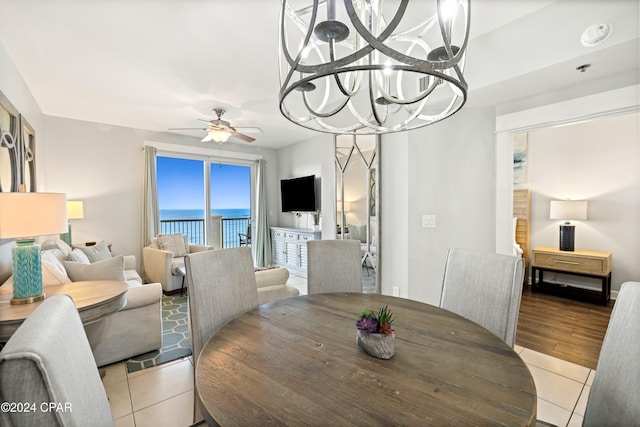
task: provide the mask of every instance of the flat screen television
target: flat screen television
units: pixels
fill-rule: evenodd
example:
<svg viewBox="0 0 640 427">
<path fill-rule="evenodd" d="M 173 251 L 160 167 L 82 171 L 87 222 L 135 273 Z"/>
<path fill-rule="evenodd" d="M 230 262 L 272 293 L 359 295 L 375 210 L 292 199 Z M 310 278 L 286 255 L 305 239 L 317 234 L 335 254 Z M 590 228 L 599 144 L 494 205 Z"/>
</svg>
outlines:
<svg viewBox="0 0 640 427">
<path fill-rule="evenodd" d="M 315 175 L 301 177 L 281 180 L 281 202 L 282 212 L 312 212 L 316 210 Z"/>
</svg>

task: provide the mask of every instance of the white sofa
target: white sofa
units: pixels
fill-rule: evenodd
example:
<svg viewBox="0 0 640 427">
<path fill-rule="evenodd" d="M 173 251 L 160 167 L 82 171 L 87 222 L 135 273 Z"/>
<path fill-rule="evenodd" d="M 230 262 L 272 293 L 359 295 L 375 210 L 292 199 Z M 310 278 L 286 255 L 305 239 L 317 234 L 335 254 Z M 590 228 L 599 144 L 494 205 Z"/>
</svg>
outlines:
<svg viewBox="0 0 640 427">
<path fill-rule="evenodd" d="M 160 282 L 164 293 L 173 293 L 181 289 L 184 277 L 178 273 L 177 269 L 184 266 L 184 255 L 186 254 L 209 250 L 213 250 L 213 246 L 190 244 L 186 235 L 181 235 L 184 242 L 184 248 L 164 249 L 161 247 L 162 239 L 162 235 L 151 239 L 151 244 L 142 250 L 144 272 L 145 278 L 145 282 Z"/>
<path fill-rule="evenodd" d="M 155 350 L 162 346 L 162 319 L 161 308 L 162 290 L 159 283 L 143 284 L 136 270 L 135 256 L 118 256 L 82 265 L 67 262 L 71 248 L 61 241 L 52 242 L 42 244 L 43 285 L 54 284 L 80 280 L 123 280 L 129 285 L 126 295 L 126 304 L 122 309 L 95 322 L 85 325 L 85 330 L 98 366 L 102 366 Z M 102 242 L 95 249 L 100 250 Z M 77 253 L 78 248 L 72 252 Z"/>
<path fill-rule="evenodd" d="M 287 268 L 281 267 L 276 268 L 262 269 L 257 269 L 255 274 L 258 293 L 258 302 L 260 305 L 277 300 L 291 297 L 299 295 L 299 290 L 286 284 L 290 274 Z"/>
</svg>

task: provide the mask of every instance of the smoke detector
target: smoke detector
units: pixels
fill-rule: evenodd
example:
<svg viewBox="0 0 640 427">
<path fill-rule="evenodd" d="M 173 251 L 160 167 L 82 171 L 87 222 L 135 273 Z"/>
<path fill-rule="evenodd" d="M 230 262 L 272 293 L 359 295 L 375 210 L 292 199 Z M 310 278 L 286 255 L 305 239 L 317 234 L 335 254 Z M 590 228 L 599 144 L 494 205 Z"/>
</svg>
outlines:
<svg viewBox="0 0 640 427">
<path fill-rule="evenodd" d="M 597 23 L 590 26 L 582 33 L 581 40 L 582 45 L 586 47 L 593 47 L 598 45 L 602 43 L 607 39 L 608 39 L 612 32 L 612 25 L 608 23 Z"/>
</svg>

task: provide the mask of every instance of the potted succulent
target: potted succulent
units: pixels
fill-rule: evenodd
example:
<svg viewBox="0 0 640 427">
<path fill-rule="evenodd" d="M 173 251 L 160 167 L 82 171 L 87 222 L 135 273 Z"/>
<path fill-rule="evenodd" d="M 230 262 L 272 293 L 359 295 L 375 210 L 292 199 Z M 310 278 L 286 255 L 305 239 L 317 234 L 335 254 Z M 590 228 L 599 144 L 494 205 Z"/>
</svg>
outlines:
<svg viewBox="0 0 640 427">
<path fill-rule="evenodd" d="M 395 352 L 394 347 L 394 340 L 395 336 L 392 326 L 395 322 L 392 313 L 385 304 L 375 313 L 369 309 L 362 310 L 356 323 L 357 330 L 356 343 L 368 354 L 374 357 L 384 359 L 389 359 L 394 356 Z"/>
</svg>

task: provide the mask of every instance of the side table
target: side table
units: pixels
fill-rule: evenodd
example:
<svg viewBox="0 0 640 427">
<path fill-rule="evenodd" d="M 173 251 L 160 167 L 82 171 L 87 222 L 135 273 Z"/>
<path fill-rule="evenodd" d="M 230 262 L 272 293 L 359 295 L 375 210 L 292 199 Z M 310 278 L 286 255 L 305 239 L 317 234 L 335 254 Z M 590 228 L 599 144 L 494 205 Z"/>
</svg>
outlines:
<svg viewBox="0 0 640 427">
<path fill-rule="evenodd" d="M 572 286 L 560 286 L 544 281 L 543 273 L 547 271 L 600 279 L 602 288 L 599 294 L 599 302 L 606 305 L 610 298 L 611 284 L 611 253 L 585 250 L 562 251 L 557 248 L 545 247 L 535 247 L 532 252 L 532 288 L 534 292 L 542 291 L 562 296 L 593 299 L 594 292 L 592 291 Z"/>
<path fill-rule="evenodd" d="M 70 296 L 78 310 L 83 324 L 94 322 L 109 314 L 118 310 L 126 304 L 126 292 L 128 288 L 127 284 L 123 282 L 103 280 L 105 281 L 88 281 L 72 282 L 60 285 L 43 286 L 43 292 L 47 297 L 58 294 L 65 294 Z M 12 296 L 12 285 L 3 285 L 0 289 L 0 342 L 6 342 L 28 316 L 39 306 L 42 302 L 20 305 L 10 305 L 9 301 Z"/>
</svg>

